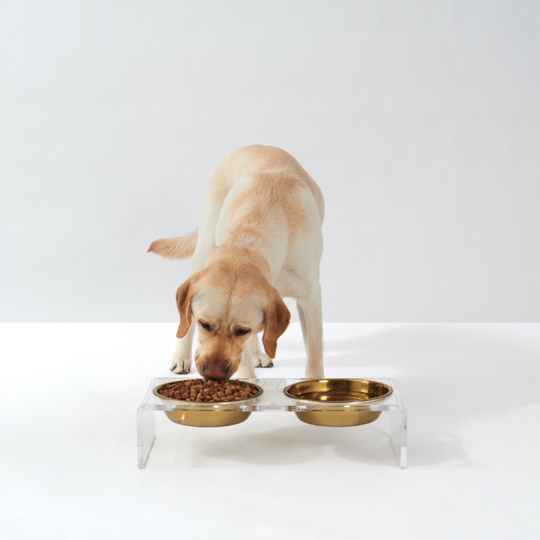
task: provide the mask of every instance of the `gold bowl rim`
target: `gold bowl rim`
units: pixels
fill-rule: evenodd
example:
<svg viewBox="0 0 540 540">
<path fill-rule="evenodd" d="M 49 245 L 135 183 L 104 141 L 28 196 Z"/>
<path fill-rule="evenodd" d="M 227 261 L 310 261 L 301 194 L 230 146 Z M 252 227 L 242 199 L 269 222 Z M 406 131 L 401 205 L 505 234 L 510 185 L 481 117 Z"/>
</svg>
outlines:
<svg viewBox="0 0 540 540">
<path fill-rule="evenodd" d="M 385 400 L 393 394 L 393 388 L 387 384 L 375 380 L 367 379 L 335 378 L 324 378 L 320 379 L 307 379 L 303 381 L 299 381 L 289 385 L 283 390 L 286 396 L 297 401 L 307 402 L 308 403 L 331 407 L 331 406 L 348 405 L 368 405 L 372 403 Z M 384 395 L 375 397 L 360 401 L 335 401 L 329 402 L 313 399 L 304 398 L 292 395 L 289 391 L 292 387 L 305 382 L 309 382 L 311 381 L 315 382 L 334 381 L 348 381 L 369 382 L 376 383 L 385 387 L 389 391 Z"/>
<path fill-rule="evenodd" d="M 247 382 L 256 387 L 259 391 L 257 395 L 238 400 L 214 402 L 188 402 L 184 400 L 180 400 L 164 396 L 158 393 L 158 389 L 168 384 L 190 380 L 197 380 L 195 379 L 179 379 L 177 380 L 170 381 L 161 384 L 153 388 L 153 394 L 159 398 L 166 401 L 170 401 L 187 406 L 192 407 L 214 409 L 218 408 L 220 406 L 227 406 L 235 404 L 241 404 L 247 401 L 253 400 L 261 396 L 264 392 L 263 388 L 256 384 L 251 382 Z"/>
</svg>

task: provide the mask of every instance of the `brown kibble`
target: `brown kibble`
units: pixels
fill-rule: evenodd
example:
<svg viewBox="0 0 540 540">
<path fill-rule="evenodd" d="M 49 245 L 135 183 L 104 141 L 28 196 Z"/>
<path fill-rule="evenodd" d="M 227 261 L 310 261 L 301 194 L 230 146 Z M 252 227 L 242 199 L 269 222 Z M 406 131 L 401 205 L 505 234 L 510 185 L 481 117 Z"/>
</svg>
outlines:
<svg viewBox="0 0 540 540">
<path fill-rule="evenodd" d="M 249 383 L 235 381 L 203 380 L 187 380 L 185 381 L 177 381 L 164 385 L 158 392 L 163 396 L 172 399 L 189 402 L 211 402 L 213 403 L 231 401 L 238 401 L 242 399 L 248 399 L 258 394 L 258 390 L 254 386 Z"/>
</svg>

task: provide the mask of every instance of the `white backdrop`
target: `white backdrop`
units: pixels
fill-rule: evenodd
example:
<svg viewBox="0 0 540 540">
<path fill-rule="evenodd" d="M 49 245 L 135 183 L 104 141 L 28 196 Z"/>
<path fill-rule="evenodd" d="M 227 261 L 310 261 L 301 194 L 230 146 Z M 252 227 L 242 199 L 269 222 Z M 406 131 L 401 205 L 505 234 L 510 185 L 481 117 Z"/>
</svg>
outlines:
<svg viewBox="0 0 540 540">
<path fill-rule="evenodd" d="M 152 240 L 186 233 L 196 225 L 200 203 L 210 175 L 221 159 L 236 147 L 258 143 L 279 146 L 293 154 L 320 185 L 326 198 L 325 253 L 321 270 L 325 321 L 540 321 L 540 151 L 540 4 L 532 2 L 386 2 L 246 1 L 108 0 L 71 2 L 0 2 L 0 181 L 0 321 L 176 321 L 175 290 L 189 274 L 189 262 L 165 261 L 145 252 Z"/>
</svg>

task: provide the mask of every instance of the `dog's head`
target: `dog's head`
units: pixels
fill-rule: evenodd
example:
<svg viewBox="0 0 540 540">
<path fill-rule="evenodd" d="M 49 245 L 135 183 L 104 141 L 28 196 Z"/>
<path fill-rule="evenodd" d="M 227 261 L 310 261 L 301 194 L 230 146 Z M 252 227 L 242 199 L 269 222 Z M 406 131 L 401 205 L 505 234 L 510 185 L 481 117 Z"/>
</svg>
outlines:
<svg viewBox="0 0 540 540">
<path fill-rule="evenodd" d="M 232 264 L 221 259 L 207 266 L 204 270 L 195 273 L 179 287 L 176 297 L 180 319 L 177 338 L 185 337 L 192 323 L 197 325 L 199 346 L 195 355 L 195 364 L 200 374 L 205 378 L 220 379 L 231 377 L 239 367 L 242 351 L 249 337 L 264 330 L 262 342 L 265 350 L 269 358 L 274 358 L 278 339 L 285 331 L 289 323 L 290 313 L 278 292 L 257 268 L 246 261 L 244 265 Z"/>
</svg>

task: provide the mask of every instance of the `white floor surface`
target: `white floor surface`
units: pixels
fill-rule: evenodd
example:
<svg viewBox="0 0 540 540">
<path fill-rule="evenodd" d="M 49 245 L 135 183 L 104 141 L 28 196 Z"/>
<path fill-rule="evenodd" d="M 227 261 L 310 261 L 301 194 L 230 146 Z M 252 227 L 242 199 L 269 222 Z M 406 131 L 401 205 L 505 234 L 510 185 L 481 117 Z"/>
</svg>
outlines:
<svg viewBox="0 0 540 540">
<path fill-rule="evenodd" d="M 357 428 L 319 428 L 300 423 L 292 413 L 254 413 L 243 425 L 207 430 L 182 427 L 160 419 L 169 434 L 158 441 L 145 470 L 136 468 L 136 410 L 152 377 L 171 376 L 168 366 L 175 344 L 176 324 L 72 324 L 0 324 L 1 393 L 0 498 L 0 539 L 146 539 L 154 537 L 225 540 L 252 537 L 259 539 L 337 538 L 540 539 L 540 324 L 378 324 L 334 323 L 325 325 L 325 360 L 327 377 L 358 375 L 395 379 L 409 414 L 409 469 L 400 469 L 378 422 Z M 298 324 L 293 324 L 279 342 L 275 368 L 257 370 L 257 377 L 303 377 L 304 349 Z M 178 449 L 171 461 L 171 444 Z"/>
</svg>

